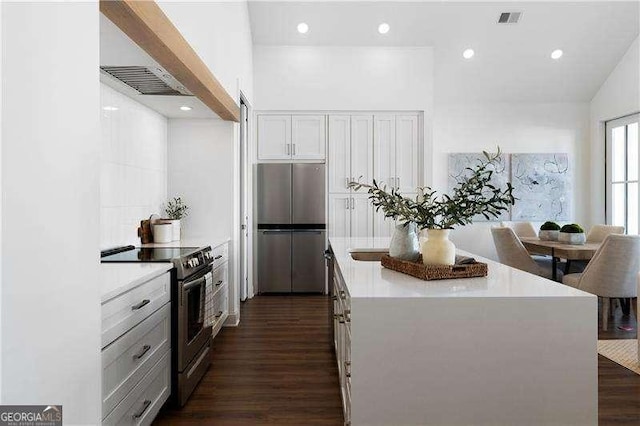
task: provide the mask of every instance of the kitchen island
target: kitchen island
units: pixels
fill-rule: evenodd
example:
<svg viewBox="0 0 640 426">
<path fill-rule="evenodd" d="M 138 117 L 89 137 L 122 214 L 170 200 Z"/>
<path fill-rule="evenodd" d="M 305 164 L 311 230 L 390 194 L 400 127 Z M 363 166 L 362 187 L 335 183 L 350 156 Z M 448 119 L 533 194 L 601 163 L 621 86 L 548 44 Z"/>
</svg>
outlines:
<svg viewBox="0 0 640 426">
<path fill-rule="evenodd" d="M 356 260 L 352 257 L 353 252 L 372 251 L 388 248 L 389 239 L 358 239 L 330 238 L 334 272 L 329 284 L 334 295 L 334 334 L 346 422 L 354 425 L 497 424 L 597 425 L 597 298 L 585 292 L 476 256 L 477 260 L 488 263 L 488 277 L 455 280 L 423 281 L 382 267 L 380 262 Z"/>
</svg>

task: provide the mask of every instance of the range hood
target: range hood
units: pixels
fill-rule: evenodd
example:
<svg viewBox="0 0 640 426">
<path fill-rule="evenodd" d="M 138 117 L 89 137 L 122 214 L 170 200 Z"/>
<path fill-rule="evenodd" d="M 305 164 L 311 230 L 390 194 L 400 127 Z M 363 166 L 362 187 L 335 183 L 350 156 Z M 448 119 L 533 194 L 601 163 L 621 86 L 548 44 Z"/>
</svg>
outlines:
<svg viewBox="0 0 640 426">
<path fill-rule="evenodd" d="M 194 96 L 168 72 L 159 66 L 108 66 L 104 65 L 100 67 L 102 73 L 121 82 L 134 90 L 139 94 L 144 95 L 185 96 Z"/>
</svg>

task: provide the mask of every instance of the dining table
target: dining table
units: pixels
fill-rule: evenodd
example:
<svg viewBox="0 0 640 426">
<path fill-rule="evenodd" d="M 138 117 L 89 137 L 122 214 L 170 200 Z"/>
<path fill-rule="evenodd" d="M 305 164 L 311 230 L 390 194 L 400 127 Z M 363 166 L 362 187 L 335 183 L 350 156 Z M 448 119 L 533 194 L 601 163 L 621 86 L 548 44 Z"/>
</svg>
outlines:
<svg viewBox="0 0 640 426">
<path fill-rule="evenodd" d="M 520 240 L 529 253 L 533 255 L 547 255 L 552 257 L 552 279 L 557 282 L 557 273 L 558 259 L 563 259 L 567 260 L 567 264 L 565 268 L 565 273 L 569 272 L 570 261 L 577 260 L 589 261 L 595 254 L 601 245 L 601 242 L 588 242 L 582 245 L 568 244 L 563 242 L 546 240 L 542 240 L 536 237 L 522 237 Z"/>
</svg>

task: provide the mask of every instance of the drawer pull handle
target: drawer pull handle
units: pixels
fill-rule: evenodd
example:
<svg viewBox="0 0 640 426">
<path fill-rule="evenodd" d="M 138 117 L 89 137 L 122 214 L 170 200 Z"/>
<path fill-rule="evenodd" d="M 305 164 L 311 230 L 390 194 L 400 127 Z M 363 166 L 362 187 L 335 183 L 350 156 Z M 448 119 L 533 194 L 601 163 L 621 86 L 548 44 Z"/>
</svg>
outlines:
<svg viewBox="0 0 640 426">
<path fill-rule="evenodd" d="M 220 280 L 214 285 L 219 286 L 224 282 L 221 280 Z"/>
<path fill-rule="evenodd" d="M 214 257 L 214 260 L 217 260 L 222 258 L 222 255 L 218 255 Z"/>
<path fill-rule="evenodd" d="M 150 303 L 150 301 L 149 299 L 145 299 L 143 300 L 137 304 L 132 306 L 132 310 L 136 310 L 140 309 Z"/>
<path fill-rule="evenodd" d="M 218 312 L 215 316 L 215 318 L 220 318 L 222 316 L 223 312 L 224 311 L 218 311 Z"/>
<path fill-rule="evenodd" d="M 151 404 L 152 401 L 150 400 L 145 400 L 142 405 L 142 406 L 139 411 L 133 414 L 133 419 L 136 419 L 142 417 L 142 416 Z"/>
<path fill-rule="evenodd" d="M 344 310 L 343 314 L 346 322 L 350 322 L 351 318 L 350 317 L 350 310 Z"/>
<path fill-rule="evenodd" d="M 350 361 L 346 361 L 344 362 L 345 368 L 345 375 L 348 379 L 349 378 L 351 377 L 351 373 L 350 369 L 351 363 Z"/>
<path fill-rule="evenodd" d="M 151 348 L 151 346 L 149 345 L 144 345 L 141 351 L 133 356 L 134 359 L 137 360 L 143 357 Z"/>
<path fill-rule="evenodd" d="M 343 290 L 341 290 L 340 293 L 340 298 L 344 300 L 345 298 L 346 300 L 346 292 Z"/>
<path fill-rule="evenodd" d="M 339 314 L 335 314 L 334 317 L 334 319 L 338 319 L 338 322 L 342 324 L 345 323 L 344 316 L 345 315 Z"/>
</svg>

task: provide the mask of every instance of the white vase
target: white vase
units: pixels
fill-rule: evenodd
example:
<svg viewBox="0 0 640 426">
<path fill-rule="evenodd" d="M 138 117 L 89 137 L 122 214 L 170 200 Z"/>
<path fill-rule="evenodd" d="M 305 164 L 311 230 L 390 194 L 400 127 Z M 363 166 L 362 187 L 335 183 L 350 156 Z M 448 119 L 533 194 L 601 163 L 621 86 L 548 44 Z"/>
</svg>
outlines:
<svg viewBox="0 0 640 426">
<path fill-rule="evenodd" d="M 172 241 L 173 233 L 172 224 L 168 223 L 153 224 L 153 239 L 154 243 L 168 243 Z"/>
<path fill-rule="evenodd" d="M 421 249 L 424 265 L 455 265 L 455 246 L 449 239 L 450 229 L 429 229 L 427 233 L 428 235 L 428 239 L 422 243 Z"/>
<path fill-rule="evenodd" d="M 414 222 L 396 225 L 395 230 L 390 243 L 389 254 L 392 257 L 404 260 L 415 261 L 418 259 L 420 252 L 420 247 L 418 239 L 417 227 Z"/>
<path fill-rule="evenodd" d="M 557 241 L 558 239 L 559 231 L 557 230 L 540 230 L 538 235 L 540 240 L 553 241 Z"/>
<path fill-rule="evenodd" d="M 586 237 L 585 233 L 570 233 L 560 232 L 559 234 L 558 241 L 561 242 L 572 245 L 584 245 L 586 241 Z"/>
<path fill-rule="evenodd" d="M 181 220 L 177 219 L 179 220 L 172 220 L 168 221 L 172 224 L 172 241 L 179 241 L 181 238 Z"/>
</svg>

